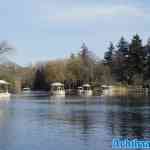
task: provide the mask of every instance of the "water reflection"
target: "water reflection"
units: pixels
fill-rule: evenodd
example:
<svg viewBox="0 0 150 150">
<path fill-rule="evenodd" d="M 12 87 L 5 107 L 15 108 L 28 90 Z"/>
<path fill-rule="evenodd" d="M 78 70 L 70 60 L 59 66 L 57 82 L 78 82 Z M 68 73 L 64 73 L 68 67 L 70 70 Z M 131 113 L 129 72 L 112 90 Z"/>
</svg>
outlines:
<svg viewBox="0 0 150 150">
<path fill-rule="evenodd" d="M 150 98 L 144 98 L 142 97 L 137 99 L 132 97 L 128 97 L 127 99 L 116 98 L 116 104 L 112 106 L 112 108 L 111 109 L 107 109 L 107 118 L 111 121 L 108 123 L 108 127 L 112 130 L 112 135 L 114 136 L 118 136 L 130 138 L 141 138 L 141 139 L 145 138 L 150 138 L 150 133 L 148 132 L 150 128 L 150 114 L 149 103 L 148 99 Z M 109 100 L 108 104 L 110 102 L 110 98 Z"/>
<path fill-rule="evenodd" d="M 69 97 L 65 99 L 57 99 L 45 97 L 35 98 L 37 97 L 26 97 L 22 98 L 16 97 L 18 98 L 13 99 L 8 102 L 0 102 L 0 149 L 7 150 L 11 149 L 12 150 L 26 149 L 30 150 L 35 149 L 42 149 L 46 150 L 51 149 L 63 149 L 67 150 L 71 149 L 88 150 L 94 149 L 99 150 L 100 148 L 104 149 L 109 150 L 111 146 L 111 141 L 113 137 L 119 137 L 117 136 L 132 138 L 150 138 L 150 132 L 149 134 L 150 124 L 150 105 L 149 98 L 117 97 L 106 97 L 76 98 L 78 97 L 71 98 Z"/>
</svg>

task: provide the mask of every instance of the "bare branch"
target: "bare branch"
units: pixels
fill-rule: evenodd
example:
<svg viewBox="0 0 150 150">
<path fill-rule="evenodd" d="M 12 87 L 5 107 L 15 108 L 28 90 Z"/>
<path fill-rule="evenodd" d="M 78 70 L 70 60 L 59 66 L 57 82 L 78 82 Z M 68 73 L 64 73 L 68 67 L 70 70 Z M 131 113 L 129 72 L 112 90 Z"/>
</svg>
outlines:
<svg viewBox="0 0 150 150">
<path fill-rule="evenodd" d="M 2 41 L 0 44 L 0 55 L 11 52 L 14 50 L 14 47 L 11 45 L 6 41 Z"/>
</svg>

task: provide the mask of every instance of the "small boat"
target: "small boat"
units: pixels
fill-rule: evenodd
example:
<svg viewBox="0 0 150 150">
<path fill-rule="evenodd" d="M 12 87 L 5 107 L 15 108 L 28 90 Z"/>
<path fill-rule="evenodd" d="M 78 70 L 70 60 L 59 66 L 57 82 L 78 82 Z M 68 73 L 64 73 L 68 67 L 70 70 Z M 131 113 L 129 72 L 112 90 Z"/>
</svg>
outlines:
<svg viewBox="0 0 150 150">
<path fill-rule="evenodd" d="M 82 88 L 81 86 L 77 88 L 77 94 L 80 96 L 82 96 L 83 92 L 83 86 Z"/>
<path fill-rule="evenodd" d="M 56 83 L 52 83 L 51 86 L 50 95 L 53 96 L 64 97 L 65 95 L 65 93 L 64 84 L 63 84 L 59 82 L 54 82 Z"/>
<path fill-rule="evenodd" d="M 10 97 L 10 93 L 8 91 L 8 87 L 9 83 L 3 80 L 0 80 L 0 98 L 9 98 Z"/>
<path fill-rule="evenodd" d="M 83 89 L 83 96 L 92 96 L 93 94 L 93 92 L 91 88 L 90 84 L 84 84 L 82 85 Z"/>
<path fill-rule="evenodd" d="M 110 85 L 103 85 L 101 86 L 102 90 L 102 95 L 104 96 L 108 96 L 109 94 L 109 96 L 113 95 L 113 87 Z"/>
<path fill-rule="evenodd" d="M 92 96 L 93 94 L 91 87 L 89 84 L 83 84 L 82 87 L 78 87 L 77 92 L 79 96 Z"/>
<path fill-rule="evenodd" d="M 26 94 L 30 93 L 31 91 L 31 89 L 27 87 L 25 88 L 23 88 L 22 92 Z"/>
</svg>

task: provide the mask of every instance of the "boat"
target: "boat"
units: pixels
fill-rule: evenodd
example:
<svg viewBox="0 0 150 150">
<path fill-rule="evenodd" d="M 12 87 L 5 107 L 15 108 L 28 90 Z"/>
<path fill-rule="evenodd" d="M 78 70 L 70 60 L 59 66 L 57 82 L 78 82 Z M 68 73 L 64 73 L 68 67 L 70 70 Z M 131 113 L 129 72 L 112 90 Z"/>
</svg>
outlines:
<svg viewBox="0 0 150 150">
<path fill-rule="evenodd" d="M 27 87 L 25 88 L 23 88 L 22 92 L 25 94 L 31 93 L 31 89 Z"/>
<path fill-rule="evenodd" d="M 92 96 L 93 94 L 93 92 L 91 88 L 90 84 L 84 84 L 82 85 L 83 89 L 83 96 Z"/>
<path fill-rule="evenodd" d="M 83 84 L 82 87 L 78 87 L 77 92 L 79 96 L 92 96 L 93 94 L 93 92 L 91 88 L 90 84 Z"/>
<path fill-rule="evenodd" d="M 3 80 L 0 80 L 0 98 L 9 98 L 10 97 L 10 93 L 8 91 L 8 87 L 9 83 Z"/>
<path fill-rule="evenodd" d="M 102 90 L 102 96 L 112 96 L 113 94 L 113 86 L 109 85 L 103 85 L 101 86 Z"/>
<path fill-rule="evenodd" d="M 64 84 L 63 84 L 59 82 L 55 82 L 51 84 L 51 86 L 50 95 L 53 96 L 64 97 L 65 95 L 65 93 Z"/>
<path fill-rule="evenodd" d="M 77 89 L 77 94 L 80 96 L 82 96 L 83 92 L 83 87 L 81 86 L 80 85 Z"/>
</svg>

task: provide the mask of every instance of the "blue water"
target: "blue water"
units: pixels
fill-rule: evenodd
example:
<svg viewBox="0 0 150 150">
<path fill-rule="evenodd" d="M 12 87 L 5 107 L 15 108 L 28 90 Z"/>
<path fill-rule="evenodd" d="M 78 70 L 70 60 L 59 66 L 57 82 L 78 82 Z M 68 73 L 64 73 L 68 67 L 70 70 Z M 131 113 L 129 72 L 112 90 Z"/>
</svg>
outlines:
<svg viewBox="0 0 150 150">
<path fill-rule="evenodd" d="M 104 97 L 82 98 L 74 98 L 58 99 L 46 97 L 16 97 L 9 100 L 10 101 L 4 100 L 6 101 L 0 100 L 0 150 L 101 150 L 107 150 L 111 149 L 111 142 L 114 137 L 121 137 L 149 139 L 150 137 L 150 107 L 149 98 L 108 98 Z"/>
</svg>

